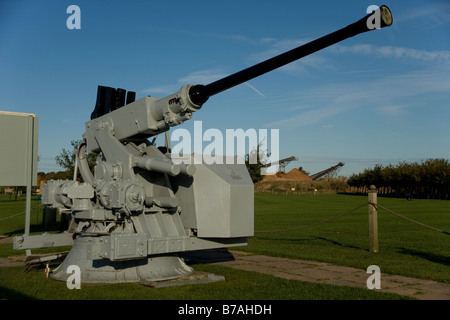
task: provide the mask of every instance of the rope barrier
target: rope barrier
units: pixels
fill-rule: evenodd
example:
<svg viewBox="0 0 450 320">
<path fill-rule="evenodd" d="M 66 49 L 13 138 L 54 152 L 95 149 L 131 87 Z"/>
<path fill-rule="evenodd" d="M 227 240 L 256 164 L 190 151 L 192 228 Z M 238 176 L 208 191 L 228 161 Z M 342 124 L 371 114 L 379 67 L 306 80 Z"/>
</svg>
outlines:
<svg viewBox="0 0 450 320">
<path fill-rule="evenodd" d="M 411 222 L 422 226 L 438 232 L 450 235 L 450 233 L 446 231 L 427 225 L 401 215 L 378 204 L 368 201 L 356 207 L 336 216 L 314 223 L 307 225 L 293 228 L 276 230 L 268 231 L 255 231 L 255 233 L 277 233 L 295 231 L 305 229 L 332 221 L 342 217 L 350 213 L 355 211 L 368 204 L 373 205 L 377 209 L 379 208 L 396 216 Z"/>
<path fill-rule="evenodd" d="M 445 231 L 422 223 L 401 215 L 397 213 L 378 204 L 368 201 L 356 207 L 336 216 L 314 223 L 307 225 L 293 228 L 276 230 L 268 231 L 255 231 L 255 233 L 275 233 L 295 231 L 305 229 L 332 221 L 342 217 L 350 213 L 355 211 L 368 204 L 373 205 L 376 209 L 380 208 L 385 211 L 403 219 L 438 232 L 450 235 L 450 232 Z M 0 217 L 0 221 L 14 217 L 25 213 L 26 211 L 12 215 L 7 217 L 1 218 Z M 43 205 L 41 204 L 32 209 L 34 209 L 39 207 Z"/>
<path fill-rule="evenodd" d="M 24 211 L 13 215 L 1 218 L 0 217 L 0 221 L 15 217 L 16 216 L 23 214 L 27 213 L 25 212 L 27 211 Z M 30 208 L 30 211 L 34 209 L 36 209 L 40 207 L 41 206 L 43 206 L 43 204 L 39 204 L 39 205 L 33 208 Z"/>
<path fill-rule="evenodd" d="M 368 204 L 370 202 L 366 202 L 356 207 L 336 216 L 327 219 L 311 224 L 294 228 L 285 229 L 269 231 L 255 231 L 255 233 L 276 233 L 294 231 L 304 229 L 322 224 L 330 221 L 335 220 L 346 215 L 359 209 Z"/>
<path fill-rule="evenodd" d="M 412 219 L 408 218 L 397 213 L 382 206 L 378 204 L 372 203 L 374 202 L 369 202 L 369 204 L 373 205 L 376 209 L 380 208 L 386 211 L 387 212 L 392 214 L 396 216 L 411 222 L 417 224 L 435 231 L 449 235 L 450 235 L 450 233 L 446 231 L 427 225 L 416 221 Z"/>
</svg>

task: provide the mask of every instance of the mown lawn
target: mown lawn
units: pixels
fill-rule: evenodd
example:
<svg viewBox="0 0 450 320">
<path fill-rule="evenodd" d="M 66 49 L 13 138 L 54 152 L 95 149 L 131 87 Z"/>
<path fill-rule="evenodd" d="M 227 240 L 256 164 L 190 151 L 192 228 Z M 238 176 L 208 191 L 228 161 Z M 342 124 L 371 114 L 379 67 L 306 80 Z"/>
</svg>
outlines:
<svg viewBox="0 0 450 320">
<path fill-rule="evenodd" d="M 287 195 L 255 194 L 255 236 L 250 238 L 248 246 L 235 248 L 257 254 L 316 260 L 365 269 L 372 264 L 379 265 L 382 272 L 435 280 L 450 283 L 450 236 L 411 223 L 386 212 L 379 211 L 379 227 L 380 253 L 369 253 L 367 205 L 336 220 L 308 228 L 276 233 L 271 232 L 308 225 L 338 215 L 366 202 L 367 198 L 360 196 L 336 195 Z M 242 271 L 217 265 L 200 264 L 192 266 L 196 269 L 226 276 L 226 281 L 207 284 L 155 289 L 136 284 L 86 285 L 80 290 L 68 290 L 65 283 L 46 279 L 42 268 L 35 268 L 25 274 L 23 267 L 1 267 L 0 272 L 0 298 L 15 299 L 79 299 L 138 300 L 142 299 L 183 300 L 189 299 L 200 300 L 349 300 L 403 299 L 401 296 L 364 289 L 317 284 L 283 279 L 257 273 Z M 447 201 L 429 200 L 412 200 L 379 198 L 379 203 L 390 209 L 415 220 L 445 230 L 450 230 L 450 207 Z M 22 235 L 23 231 L 25 204 L 24 196 L 15 202 L 2 195 L 0 199 L 0 235 Z M 38 234 L 43 232 L 41 225 L 42 211 L 37 200 L 32 202 L 31 231 Z M 24 254 L 24 251 L 14 251 L 11 244 L 0 244 L 0 257 Z M 69 248 L 55 248 L 51 251 L 63 251 Z M 41 249 L 32 252 L 46 252 Z"/>
<path fill-rule="evenodd" d="M 249 239 L 249 245 L 240 249 L 249 252 L 277 256 L 321 261 L 364 269 L 373 264 L 378 265 L 382 272 L 445 282 L 450 284 L 450 235 L 432 230 L 405 220 L 383 210 L 378 211 L 379 253 L 369 253 L 368 205 L 367 205 L 338 219 L 303 229 L 299 227 L 322 221 L 346 212 L 368 201 L 367 197 L 361 196 L 339 195 L 295 195 L 255 194 L 255 236 Z M 450 232 L 450 202 L 442 200 L 429 200 L 415 199 L 408 201 L 401 199 L 378 197 L 378 203 L 384 207 L 416 221 L 445 231 Z M 289 231 L 282 231 L 296 228 L 300 229 Z"/>
</svg>

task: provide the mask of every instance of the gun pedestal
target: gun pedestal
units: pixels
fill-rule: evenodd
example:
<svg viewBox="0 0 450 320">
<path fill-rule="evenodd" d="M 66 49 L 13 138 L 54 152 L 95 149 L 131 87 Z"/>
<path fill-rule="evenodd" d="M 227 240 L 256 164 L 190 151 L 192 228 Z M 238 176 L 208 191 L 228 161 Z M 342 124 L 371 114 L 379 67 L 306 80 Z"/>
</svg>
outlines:
<svg viewBox="0 0 450 320">
<path fill-rule="evenodd" d="M 137 259 L 117 261 L 112 261 L 108 258 L 98 259 L 92 259 L 86 254 L 96 249 L 94 237 L 84 236 L 74 241 L 74 244 L 68 255 L 60 266 L 51 273 L 50 277 L 55 280 L 66 281 L 70 275 L 67 271 L 70 265 L 77 265 L 80 269 L 81 283 L 113 283 L 136 282 L 152 282 L 165 281 L 187 276 L 193 274 L 193 269 L 188 266 L 175 254 L 146 256 L 141 259 Z"/>
</svg>

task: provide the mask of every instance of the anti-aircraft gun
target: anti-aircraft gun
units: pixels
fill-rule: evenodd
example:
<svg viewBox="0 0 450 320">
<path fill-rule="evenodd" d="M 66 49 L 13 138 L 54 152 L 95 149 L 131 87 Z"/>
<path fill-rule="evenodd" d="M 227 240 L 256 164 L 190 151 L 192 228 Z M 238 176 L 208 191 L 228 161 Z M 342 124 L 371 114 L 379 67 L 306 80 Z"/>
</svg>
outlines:
<svg viewBox="0 0 450 320">
<path fill-rule="evenodd" d="M 27 249 L 53 246 L 72 245 L 71 250 L 61 265 L 51 273 L 52 278 L 64 281 L 68 278 L 67 268 L 76 264 L 80 269 L 82 282 L 112 283 L 117 282 L 160 281 L 189 275 L 194 271 L 180 259 L 179 254 L 188 251 L 245 245 L 254 232 L 254 222 L 253 183 L 244 164 L 213 164 L 177 163 L 148 140 L 188 120 L 214 95 L 348 38 L 376 28 L 369 21 L 376 17 L 380 28 L 392 25 L 392 18 L 389 8 L 382 6 L 373 13 L 346 27 L 241 71 L 206 85 L 185 85 L 178 92 L 164 98 L 146 97 L 135 101 L 135 93 L 101 86 L 98 88 L 97 103 L 77 152 L 77 167 L 84 181 L 50 180 L 43 187 L 42 204 L 71 214 L 69 229 L 64 233 L 14 237 L 14 249 Z M 99 155 L 93 175 L 87 163 L 86 152 Z"/>
</svg>

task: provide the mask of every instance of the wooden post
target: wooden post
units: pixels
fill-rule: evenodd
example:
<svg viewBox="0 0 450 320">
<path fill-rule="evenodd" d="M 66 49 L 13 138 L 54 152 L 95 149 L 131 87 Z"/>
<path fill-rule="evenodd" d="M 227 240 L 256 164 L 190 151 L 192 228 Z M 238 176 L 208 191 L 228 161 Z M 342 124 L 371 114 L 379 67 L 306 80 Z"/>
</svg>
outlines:
<svg viewBox="0 0 450 320">
<path fill-rule="evenodd" d="M 368 207 L 369 221 L 369 232 L 370 248 L 370 252 L 376 253 L 379 251 L 378 236 L 378 230 L 377 207 L 376 208 L 377 201 L 377 191 L 375 186 L 371 184 L 368 194 L 368 199 L 369 203 Z"/>
</svg>

